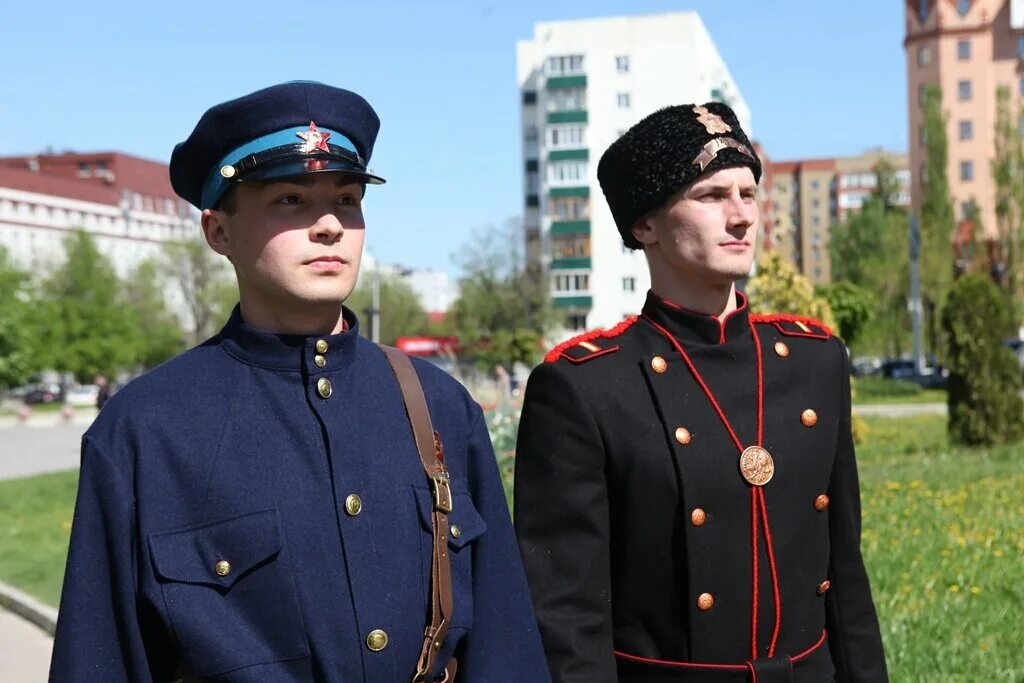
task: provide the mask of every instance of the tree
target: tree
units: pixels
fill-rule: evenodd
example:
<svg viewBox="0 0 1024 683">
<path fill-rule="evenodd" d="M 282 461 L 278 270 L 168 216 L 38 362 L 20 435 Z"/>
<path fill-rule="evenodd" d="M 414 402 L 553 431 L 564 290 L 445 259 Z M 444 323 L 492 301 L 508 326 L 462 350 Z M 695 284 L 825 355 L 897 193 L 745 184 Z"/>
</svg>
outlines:
<svg viewBox="0 0 1024 683">
<path fill-rule="evenodd" d="M 845 223 L 834 226 L 829 246 L 832 268 L 833 281 L 853 284 L 871 295 L 871 326 L 862 328 L 856 335 L 858 350 L 871 349 L 898 357 L 909 344 L 909 319 L 907 311 L 909 280 L 909 260 L 907 240 L 908 226 L 906 213 L 892 203 L 896 185 L 894 172 L 887 163 L 881 162 L 877 165 L 875 190 L 865 201 L 860 211 L 850 216 Z M 854 345 L 854 341 L 844 336 L 848 344 Z"/>
<path fill-rule="evenodd" d="M 427 332 L 427 315 L 415 292 L 408 284 L 396 276 L 381 276 L 378 272 L 363 273 L 356 288 L 345 304 L 360 316 L 360 333 L 367 338 L 371 337 L 371 316 L 373 284 L 375 278 L 380 278 L 380 342 L 392 346 L 399 337 L 423 335 Z"/>
<path fill-rule="evenodd" d="M 939 86 L 926 86 L 923 108 L 926 161 L 926 171 L 921 179 L 923 192 L 921 207 L 921 247 L 920 266 L 923 300 L 926 311 L 935 311 L 944 299 L 952 280 L 952 261 L 951 242 L 955 226 L 954 210 L 950 195 L 947 171 L 948 159 L 947 116 L 942 110 L 942 93 Z M 935 330 L 934 320 L 928 320 L 929 329 Z M 932 335 L 933 352 L 939 341 Z"/>
<path fill-rule="evenodd" d="M 1021 368 L 1010 350 L 1001 343 L 1012 327 L 1011 312 L 996 286 L 986 274 L 970 273 L 960 278 L 952 287 L 942 312 L 942 322 L 948 345 L 949 390 L 948 395 L 949 420 L 948 427 L 953 442 L 969 445 L 988 445 L 1017 441 L 1024 435 L 1024 402 L 1021 397 Z"/>
<path fill-rule="evenodd" d="M 541 356 L 543 335 L 552 325 L 553 315 L 546 289 L 539 286 L 537 276 L 526 271 L 520 218 L 507 220 L 501 229 L 489 228 L 477 232 L 456 257 L 456 262 L 461 266 L 460 295 L 453 305 L 451 316 L 453 325 L 463 345 L 473 349 L 481 366 L 492 367 L 499 364 L 509 368 L 517 362 L 533 365 Z"/>
<path fill-rule="evenodd" d="M 843 279 L 820 288 L 819 295 L 828 301 L 838 328 L 838 334 L 848 346 L 852 347 L 867 323 L 875 313 L 874 307 L 875 299 L 869 291 Z"/>
<path fill-rule="evenodd" d="M 1007 270 L 1006 289 L 1011 301 L 1016 302 L 1015 319 L 1019 321 L 1023 312 L 1018 308 L 1024 297 L 1024 283 L 1018 271 L 1021 265 L 1022 248 L 1021 221 L 1024 208 L 1024 149 L 1020 133 L 1021 111 L 1013 112 L 1011 106 L 1011 94 L 1008 87 L 1000 85 L 997 89 L 995 132 L 995 153 L 992 162 L 992 174 L 996 186 L 995 207 L 998 237 L 1002 247 L 1002 255 Z"/>
<path fill-rule="evenodd" d="M 10 260 L 6 249 L 0 246 L 0 328 L 0 388 L 20 385 L 26 381 L 33 369 L 32 359 L 34 355 L 30 347 L 32 337 L 26 327 L 28 309 L 27 296 L 28 275 L 14 266 Z"/>
<path fill-rule="evenodd" d="M 136 357 L 132 320 L 123 313 L 124 299 L 121 285 L 108 258 L 99 252 L 91 236 L 86 232 L 79 230 L 68 235 L 64 240 L 65 261 L 42 285 L 42 299 L 30 314 L 35 332 L 40 341 L 38 352 L 43 366 L 62 372 L 71 372 L 81 382 L 90 381 L 95 374 L 111 375 L 134 366 Z"/>
<path fill-rule="evenodd" d="M 835 327 L 835 322 L 828 301 L 815 295 L 814 290 L 808 279 L 798 272 L 792 264 L 784 260 L 777 250 L 764 254 L 758 264 L 757 272 L 748 282 L 745 290 L 748 297 L 751 311 L 755 313 L 787 313 L 814 317 L 830 327 Z"/>
<path fill-rule="evenodd" d="M 189 344 L 197 344 L 214 334 L 226 320 L 238 299 L 237 286 L 233 276 L 224 259 L 213 251 L 201 238 L 184 241 L 167 243 L 161 265 L 161 270 L 177 287 L 183 299 L 190 318 L 186 326 Z"/>
<path fill-rule="evenodd" d="M 135 333 L 136 358 L 143 368 L 152 368 L 184 350 L 186 343 L 185 336 L 178 320 L 167 308 L 165 295 L 166 283 L 161 274 L 159 265 L 155 260 L 147 259 L 139 263 L 128 276 L 125 289 L 126 303 L 130 312 Z"/>
</svg>

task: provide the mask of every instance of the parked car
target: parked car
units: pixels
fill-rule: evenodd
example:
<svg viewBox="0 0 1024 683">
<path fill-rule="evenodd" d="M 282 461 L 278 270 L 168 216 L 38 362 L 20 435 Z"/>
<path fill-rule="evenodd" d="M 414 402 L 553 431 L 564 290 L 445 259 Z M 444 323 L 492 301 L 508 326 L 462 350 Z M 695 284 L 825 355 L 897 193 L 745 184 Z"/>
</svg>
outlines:
<svg viewBox="0 0 1024 683">
<path fill-rule="evenodd" d="M 96 407 L 99 390 L 99 386 L 95 384 L 89 384 L 72 388 L 67 391 L 65 402 L 69 405 L 77 407 Z"/>
<path fill-rule="evenodd" d="M 45 404 L 57 402 L 61 400 L 63 395 L 60 385 L 53 383 L 42 383 L 28 386 L 22 396 L 23 403 L 31 405 L 36 404 Z"/>
</svg>

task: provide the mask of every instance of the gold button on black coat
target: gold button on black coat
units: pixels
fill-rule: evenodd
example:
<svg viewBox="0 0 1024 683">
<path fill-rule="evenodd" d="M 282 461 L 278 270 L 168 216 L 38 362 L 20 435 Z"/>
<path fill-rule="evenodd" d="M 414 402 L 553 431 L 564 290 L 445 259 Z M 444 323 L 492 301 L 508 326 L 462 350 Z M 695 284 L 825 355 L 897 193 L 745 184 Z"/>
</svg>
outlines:
<svg viewBox="0 0 1024 683">
<path fill-rule="evenodd" d="M 225 577 L 229 575 L 231 571 L 231 566 L 229 562 L 225 560 L 221 560 L 216 563 L 215 568 L 215 573 L 221 577 Z"/>
<path fill-rule="evenodd" d="M 321 339 L 316 342 L 315 347 L 317 352 L 321 354 L 326 353 L 328 349 L 328 343 L 324 340 Z"/>
<path fill-rule="evenodd" d="M 369 633 L 366 640 L 367 646 L 371 651 L 378 652 L 383 650 L 388 645 L 389 639 L 387 633 L 377 628 Z"/>
<path fill-rule="evenodd" d="M 361 512 L 363 505 L 360 497 L 356 494 L 351 494 L 346 498 L 345 505 L 346 513 L 350 516 L 356 516 Z"/>
<path fill-rule="evenodd" d="M 317 382 L 317 389 L 318 393 L 322 398 L 327 399 L 331 397 L 333 390 L 331 383 L 327 378 L 320 378 Z"/>
</svg>

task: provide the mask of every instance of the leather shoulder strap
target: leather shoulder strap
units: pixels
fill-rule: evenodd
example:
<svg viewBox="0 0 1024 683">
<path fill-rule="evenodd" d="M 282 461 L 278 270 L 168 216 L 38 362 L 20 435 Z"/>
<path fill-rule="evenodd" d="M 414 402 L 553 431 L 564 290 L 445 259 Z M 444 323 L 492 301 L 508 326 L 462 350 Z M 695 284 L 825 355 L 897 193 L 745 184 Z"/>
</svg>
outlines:
<svg viewBox="0 0 1024 683">
<path fill-rule="evenodd" d="M 421 383 L 409 358 L 402 352 L 392 347 L 380 345 L 390 363 L 400 387 L 407 414 L 412 427 L 420 459 L 433 492 L 432 526 L 433 530 L 433 550 L 432 554 L 430 622 L 424 631 L 424 641 L 412 683 L 425 683 L 430 672 L 434 667 L 437 655 L 447 633 L 454 607 L 448 539 L 450 525 L 448 514 L 453 510 L 449 476 L 444 462 L 443 447 L 439 435 L 433 429 Z M 454 681 L 456 663 L 454 659 L 446 665 L 445 682 Z"/>
</svg>

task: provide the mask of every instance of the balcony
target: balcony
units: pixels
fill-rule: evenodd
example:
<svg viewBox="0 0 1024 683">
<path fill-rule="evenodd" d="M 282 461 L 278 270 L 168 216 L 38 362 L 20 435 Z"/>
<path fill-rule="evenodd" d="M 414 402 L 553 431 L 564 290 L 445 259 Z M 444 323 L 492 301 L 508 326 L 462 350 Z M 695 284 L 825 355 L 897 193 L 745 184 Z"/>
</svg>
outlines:
<svg viewBox="0 0 1024 683">
<path fill-rule="evenodd" d="M 553 307 L 563 309 L 588 309 L 592 308 L 592 296 L 556 296 L 552 296 L 552 303 Z"/>
<path fill-rule="evenodd" d="M 550 235 L 589 235 L 591 231 L 590 220 L 560 220 L 552 222 L 550 230 Z"/>
<path fill-rule="evenodd" d="M 590 197 L 590 188 L 587 186 L 578 186 L 576 187 L 552 187 L 549 191 L 549 196 L 552 198 L 571 197 Z"/>
<path fill-rule="evenodd" d="M 558 258 L 552 259 L 550 266 L 551 270 L 591 269 L 591 257 L 573 257 L 571 258 Z"/>
<path fill-rule="evenodd" d="M 567 110 L 563 111 L 551 111 L 547 113 L 547 123 L 551 124 L 574 123 L 587 123 L 588 119 L 588 114 L 586 110 Z"/>
<path fill-rule="evenodd" d="M 561 89 L 587 87 L 587 76 L 584 74 L 576 74 L 578 75 L 552 76 L 547 78 L 545 84 L 546 88 L 550 90 L 555 89 Z"/>
<path fill-rule="evenodd" d="M 580 149 L 564 149 L 552 150 L 548 152 L 548 161 L 581 160 L 585 161 L 589 160 L 589 150 L 585 148 Z"/>
</svg>

